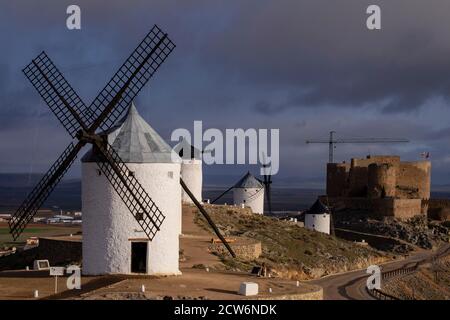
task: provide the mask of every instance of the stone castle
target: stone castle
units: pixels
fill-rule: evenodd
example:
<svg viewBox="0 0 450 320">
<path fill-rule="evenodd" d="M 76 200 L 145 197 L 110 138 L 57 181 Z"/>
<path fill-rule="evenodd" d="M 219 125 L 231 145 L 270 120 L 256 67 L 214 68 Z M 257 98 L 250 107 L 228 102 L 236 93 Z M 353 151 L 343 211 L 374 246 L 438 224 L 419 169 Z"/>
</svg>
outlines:
<svg viewBox="0 0 450 320">
<path fill-rule="evenodd" d="M 364 159 L 351 159 L 351 163 L 327 163 L 327 183 L 326 190 L 329 203 L 336 207 L 354 210 L 366 210 L 378 216 L 392 216 L 397 218 L 406 219 L 418 215 L 426 215 L 430 196 L 431 166 L 431 161 L 422 161 L 408 162 L 400 161 L 400 156 L 368 156 Z"/>
</svg>

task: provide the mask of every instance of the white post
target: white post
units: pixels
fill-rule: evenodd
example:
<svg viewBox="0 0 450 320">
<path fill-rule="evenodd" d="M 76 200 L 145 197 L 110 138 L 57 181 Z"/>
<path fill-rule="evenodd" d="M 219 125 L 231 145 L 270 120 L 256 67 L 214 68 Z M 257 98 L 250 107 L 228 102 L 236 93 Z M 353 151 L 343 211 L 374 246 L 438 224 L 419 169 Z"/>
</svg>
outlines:
<svg viewBox="0 0 450 320">
<path fill-rule="evenodd" d="M 35 290 L 34 293 L 34 298 L 38 298 L 39 297 L 39 293 L 38 290 Z"/>
<path fill-rule="evenodd" d="M 145 293 L 145 285 L 142 285 L 141 288 L 141 292 L 144 293 Z"/>
</svg>

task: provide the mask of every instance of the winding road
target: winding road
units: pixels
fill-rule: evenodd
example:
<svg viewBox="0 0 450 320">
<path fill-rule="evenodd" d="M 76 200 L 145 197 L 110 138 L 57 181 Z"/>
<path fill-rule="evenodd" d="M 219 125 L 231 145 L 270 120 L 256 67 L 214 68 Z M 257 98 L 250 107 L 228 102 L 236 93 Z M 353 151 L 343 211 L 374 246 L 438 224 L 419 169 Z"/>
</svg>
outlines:
<svg viewBox="0 0 450 320">
<path fill-rule="evenodd" d="M 320 279 L 310 281 L 310 283 L 322 286 L 323 290 L 323 300 L 374 300 L 374 298 L 368 294 L 365 288 L 368 275 L 365 269 L 363 269 L 327 276 Z M 450 249 L 450 244 L 446 244 L 437 251 L 423 250 L 414 253 L 404 259 L 390 262 L 380 265 L 382 272 L 390 271 L 401 268 L 411 267 L 418 263 L 428 260 L 434 256 L 442 254 Z"/>
</svg>

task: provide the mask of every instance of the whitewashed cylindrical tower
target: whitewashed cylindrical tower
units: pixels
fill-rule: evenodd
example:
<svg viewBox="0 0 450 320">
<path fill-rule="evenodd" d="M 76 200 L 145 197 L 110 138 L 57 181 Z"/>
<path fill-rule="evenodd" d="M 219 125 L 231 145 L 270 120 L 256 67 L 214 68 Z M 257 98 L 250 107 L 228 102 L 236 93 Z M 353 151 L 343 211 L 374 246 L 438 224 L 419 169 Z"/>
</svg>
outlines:
<svg viewBox="0 0 450 320">
<path fill-rule="evenodd" d="M 307 229 L 316 231 L 328 234 L 330 234 L 331 217 L 329 209 L 324 205 L 323 205 L 319 199 L 314 204 L 305 214 L 305 226 Z"/>
<path fill-rule="evenodd" d="M 193 194 L 198 201 L 202 203 L 202 184 L 203 180 L 202 169 L 202 160 L 201 151 L 196 148 L 189 143 L 185 138 L 181 142 L 176 145 L 173 149 L 182 159 L 181 168 L 181 174 L 182 178 L 186 185 Z M 182 203 L 193 204 L 192 200 L 182 188 Z"/>
<path fill-rule="evenodd" d="M 234 204 L 239 205 L 243 205 L 252 209 L 253 213 L 260 214 L 264 214 L 264 185 L 252 175 L 249 171 L 245 176 L 236 183 L 233 189 L 233 198 Z"/>
<path fill-rule="evenodd" d="M 83 256 L 82 273 L 88 275 L 142 273 L 156 275 L 179 275 L 179 231 L 181 223 L 181 207 L 180 162 L 176 160 L 178 156 L 173 157 L 171 149 L 158 134 L 137 112 L 132 104 L 127 114 L 118 125 L 107 132 L 108 141 L 126 164 L 130 171 L 136 178 L 164 215 L 165 219 L 152 241 L 149 240 L 127 207 L 107 179 L 100 171 L 96 163 L 98 157 L 92 149 L 82 158 L 82 204 L 83 220 L 82 224 L 83 244 Z"/>
</svg>

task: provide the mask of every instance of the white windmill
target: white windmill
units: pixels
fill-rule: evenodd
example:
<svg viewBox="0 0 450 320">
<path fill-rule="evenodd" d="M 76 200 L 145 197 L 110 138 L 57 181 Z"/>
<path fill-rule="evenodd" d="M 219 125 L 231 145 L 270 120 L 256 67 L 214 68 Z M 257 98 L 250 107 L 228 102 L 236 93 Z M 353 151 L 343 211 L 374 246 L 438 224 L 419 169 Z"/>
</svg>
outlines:
<svg viewBox="0 0 450 320">
<path fill-rule="evenodd" d="M 82 159 L 82 201 L 83 223 L 83 274 L 135 273 L 162 274 L 168 275 L 180 273 L 178 266 L 179 256 L 179 226 L 181 222 L 181 206 L 180 161 L 172 162 L 178 157 L 158 134 L 138 113 L 133 103 L 124 118 L 114 127 L 99 135 L 106 135 L 107 140 L 127 166 L 129 170 L 128 175 L 134 176 L 166 216 L 161 228 L 152 241 L 148 239 L 133 216 L 127 214 L 127 207 L 106 177 L 101 172 L 96 164 L 99 160 L 94 148 L 88 151 Z"/>
<path fill-rule="evenodd" d="M 305 226 L 307 229 L 316 231 L 328 234 L 330 234 L 331 216 L 329 208 L 322 203 L 319 198 L 317 200 L 305 214 Z"/>
<path fill-rule="evenodd" d="M 253 213 L 262 214 L 264 213 L 264 186 L 262 182 L 257 179 L 249 172 L 235 184 L 233 188 L 233 198 L 234 204 L 238 205 L 242 205 L 252 208 Z"/>
<path fill-rule="evenodd" d="M 18 238 L 72 165 L 84 146 L 91 145 L 90 151 L 83 157 L 82 172 L 83 244 L 83 263 L 82 270 L 84 274 L 139 273 L 172 275 L 180 273 L 178 265 L 179 255 L 179 235 L 181 228 L 181 187 L 190 196 L 196 206 L 233 257 L 237 256 L 211 218 L 180 177 L 181 160 L 163 140 L 139 115 L 132 101 L 176 46 L 156 24 L 123 64 L 89 106 L 85 104 L 44 51 L 24 68 L 23 72 L 73 139 L 17 209 L 9 222 L 10 232 L 14 240 Z M 127 109 L 126 116 L 119 120 Z"/>
<path fill-rule="evenodd" d="M 184 181 L 187 186 L 191 191 L 197 200 L 202 201 L 202 184 L 203 180 L 202 169 L 202 152 L 198 149 L 193 146 L 184 138 L 172 149 L 180 156 L 182 160 L 181 167 L 181 175 Z M 192 200 L 186 192 L 182 189 L 182 203 L 194 204 Z"/>
</svg>

